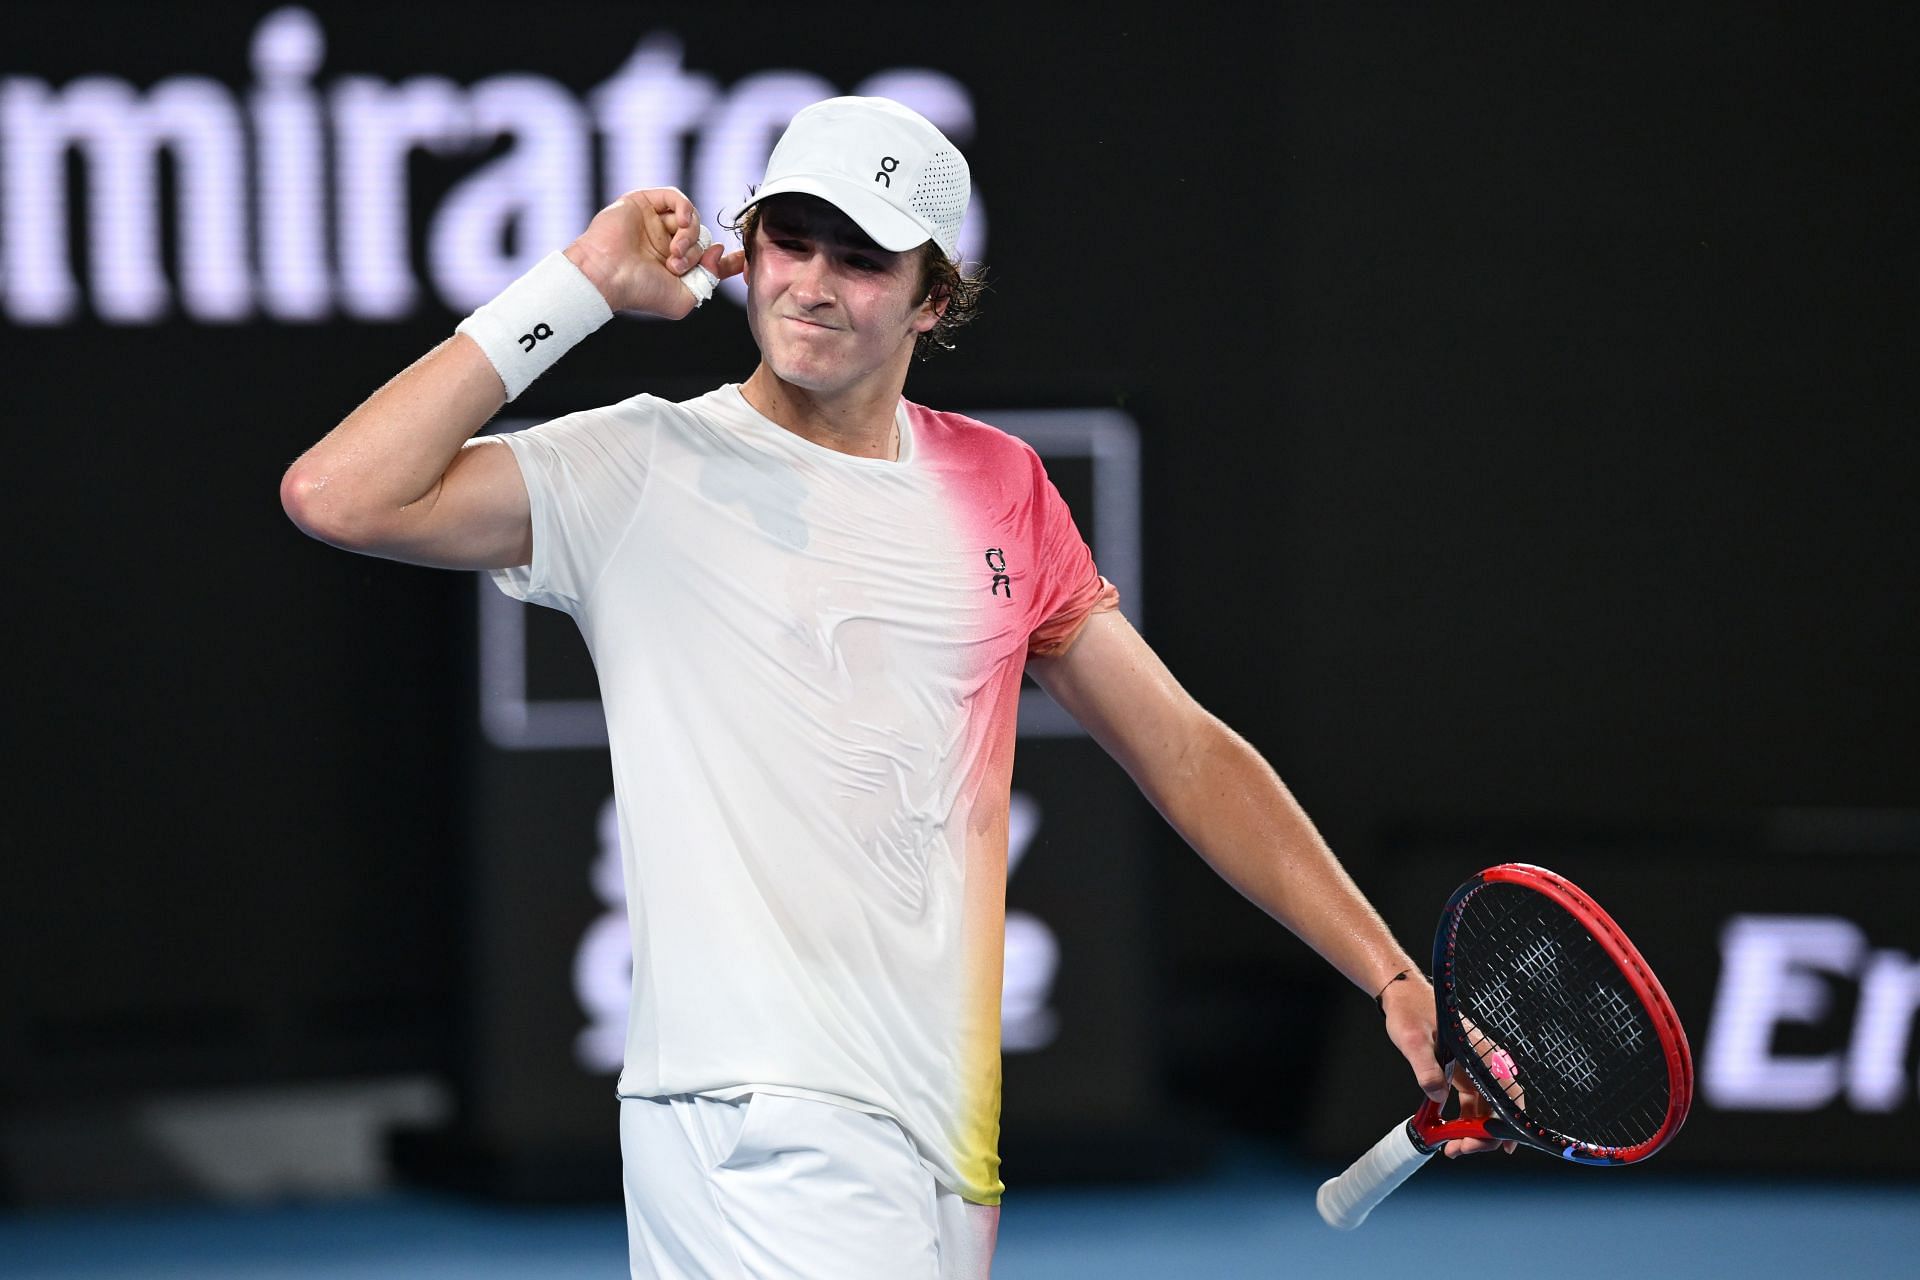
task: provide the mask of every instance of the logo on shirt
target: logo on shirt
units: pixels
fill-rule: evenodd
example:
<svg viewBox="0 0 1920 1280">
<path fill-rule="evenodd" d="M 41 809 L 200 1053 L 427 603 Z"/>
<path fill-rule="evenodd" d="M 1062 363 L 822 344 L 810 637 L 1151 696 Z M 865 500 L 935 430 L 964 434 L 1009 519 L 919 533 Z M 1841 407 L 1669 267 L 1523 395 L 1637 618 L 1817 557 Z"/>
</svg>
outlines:
<svg viewBox="0 0 1920 1280">
<path fill-rule="evenodd" d="M 1012 600 L 1011 580 L 1007 573 L 1007 563 L 1003 550 L 999 548 L 988 548 L 984 554 L 984 558 L 993 575 L 989 591 L 996 595 L 1004 595 L 1008 600 Z"/>
</svg>

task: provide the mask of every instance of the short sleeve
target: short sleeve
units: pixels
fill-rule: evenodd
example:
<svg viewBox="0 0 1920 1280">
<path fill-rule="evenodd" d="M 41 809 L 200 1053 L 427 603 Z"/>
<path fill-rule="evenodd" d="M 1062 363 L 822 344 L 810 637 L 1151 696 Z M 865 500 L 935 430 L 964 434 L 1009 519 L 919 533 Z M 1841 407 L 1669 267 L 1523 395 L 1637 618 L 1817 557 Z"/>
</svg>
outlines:
<svg viewBox="0 0 1920 1280">
<path fill-rule="evenodd" d="M 524 431 L 493 436 L 470 447 L 508 447 L 516 458 L 528 492 L 532 527 L 532 564 L 494 571 L 490 574 L 498 588 L 513 598 L 577 614 L 635 515 L 645 487 L 654 435 L 649 418 L 614 407 L 579 412 Z"/>
<path fill-rule="evenodd" d="M 1035 458 L 1038 488 L 1039 543 L 1046 589 L 1040 614 L 1029 637 L 1029 657 L 1053 657 L 1067 651 L 1091 615 L 1119 607 L 1119 591 L 1097 571 L 1091 551 L 1079 531 L 1066 504 Z"/>
</svg>

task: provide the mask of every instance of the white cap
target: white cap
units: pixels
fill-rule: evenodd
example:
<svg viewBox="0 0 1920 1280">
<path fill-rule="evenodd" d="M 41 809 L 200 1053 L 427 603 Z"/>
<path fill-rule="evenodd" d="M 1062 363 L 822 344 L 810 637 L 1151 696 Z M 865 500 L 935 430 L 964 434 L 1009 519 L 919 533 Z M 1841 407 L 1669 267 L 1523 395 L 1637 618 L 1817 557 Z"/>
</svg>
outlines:
<svg viewBox="0 0 1920 1280">
<path fill-rule="evenodd" d="M 772 151 L 764 178 L 746 207 L 777 194 L 802 193 L 822 198 L 846 214 L 880 247 L 897 253 L 934 240 L 950 260 L 958 261 L 958 234 L 970 195 L 970 170 L 960 151 L 927 119 L 896 101 L 877 97 L 838 97 L 812 104 L 798 112 Z"/>
</svg>

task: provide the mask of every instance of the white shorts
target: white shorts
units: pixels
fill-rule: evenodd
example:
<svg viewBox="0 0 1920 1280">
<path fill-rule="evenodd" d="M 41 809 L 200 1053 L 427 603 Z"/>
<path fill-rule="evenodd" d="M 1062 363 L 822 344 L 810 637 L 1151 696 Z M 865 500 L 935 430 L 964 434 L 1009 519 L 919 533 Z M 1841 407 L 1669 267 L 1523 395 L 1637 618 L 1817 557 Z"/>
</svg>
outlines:
<svg viewBox="0 0 1920 1280">
<path fill-rule="evenodd" d="M 999 1207 L 970 1203 L 936 1182 L 895 1120 L 820 1101 L 759 1092 L 733 1101 L 693 1096 L 620 1100 L 620 1126 L 631 1273 L 635 1280 L 987 1280 L 997 1231 Z"/>
</svg>

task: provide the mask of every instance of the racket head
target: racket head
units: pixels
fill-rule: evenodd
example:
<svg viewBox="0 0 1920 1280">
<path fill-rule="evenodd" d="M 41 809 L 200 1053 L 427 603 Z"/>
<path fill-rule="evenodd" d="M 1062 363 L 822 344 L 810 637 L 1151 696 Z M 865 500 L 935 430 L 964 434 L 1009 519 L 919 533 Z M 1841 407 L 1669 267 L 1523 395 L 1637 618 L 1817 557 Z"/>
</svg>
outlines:
<svg viewBox="0 0 1920 1280">
<path fill-rule="evenodd" d="M 1532 864 L 1508 863 L 1484 870 L 1454 891 L 1435 931 L 1433 970 L 1437 1018 L 1443 1045 L 1498 1114 L 1483 1124 L 1484 1136 L 1511 1137 L 1575 1162 L 1600 1165 L 1626 1164 L 1649 1158 L 1677 1134 L 1690 1106 L 1694 1081 L 1690 1047 L 1670 999 L 1638 951 L 1604 909 L 1565 878 Z M 1468 1135 L 1469 1128 L 1456 1121 L 1432 1129 L 1439 1138 Z"/>
</svg>

